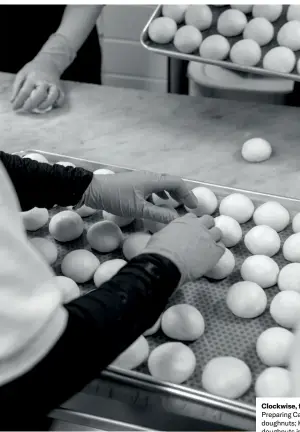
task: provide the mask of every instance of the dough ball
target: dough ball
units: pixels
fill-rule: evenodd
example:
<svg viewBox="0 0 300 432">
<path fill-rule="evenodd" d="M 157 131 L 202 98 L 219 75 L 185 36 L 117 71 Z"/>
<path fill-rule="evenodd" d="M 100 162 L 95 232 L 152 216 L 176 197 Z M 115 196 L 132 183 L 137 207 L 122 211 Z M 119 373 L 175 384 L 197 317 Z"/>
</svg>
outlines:
<svg viewBox="0 0 300 432">
<path fill-rule="evenodd" d="M 189 212 L 196 214 L 199 217 L 205 215 L 209 215 L 213 214 L 216 210 L 218 205 L 218 201 L 216 195 L 209 189 L 205 187 L 197 187 L 193 189 L 192 190 L 198 201 L 198 207 L 195 209 L 191 209 L 185 206 L 185 209 Z"/>
<path fill-rule="evenodd" d="M 295 291 L 300 293 L 300 263 L 292 263 L 287 265 L 282 268 L 279 274 L 278 281 L 278 288 L 282 291 Z"/>
<path fill-rule="evenodd" d="M 41 154 L 37 153 L 29 153 L 24 156 L 23 155 L 23 159 L 30 159 L 41 163 L 45 163 L 49 164 L 49 162 L 46 158 L 46 157 Z"/>
<path fill-rule="evenodd" d="M 169 193 L 167 191 L 166 194 L 168 198 L 169 199 L 163 199 L 156 195 L 157 194 L 152 194 L 152 203 L 158 206 L 166 205 L 167 206 L 175 209 L 179 207 L 181 204 L 171 197 Z"/>
<path fill-rule="evenodd" d="M 268 288 L 274 286 L 277 282 L 279 272 L 279 268 L 276 262 L 271 258 L 267 256 L 261 255 L 254 255 L 247 258 L 243 263 L 241 267 L 241 275 L 243 280 L 252 282 L 256 283 L 263 288 Z"/>
<path fill-rule="evenodd" d="M 283 368 L 279 367 L 269 367 L 262 372 L 258 377 L 255 384 L 255 391 L 256 397 L 262 397 L 266 398 L 273 397 L 281 398 L 287 397 L 291 397 L 292 393 L 291 376 L 289 371 Z"/>
<path fill-rule="evenodd" d="M 222 215 L 215 218 L 215 226 L 221 230 L 222 234 L 222 238 L 221 240 L 224 245 L 228 248 L 232 247 L 238 244 L 241 240 L 243 235 L 242 230 L 240 224 L 236 220 L 229 216 Z"/>
<path fill-rule="evenodd" d="M 59 288 L 62 294 L 62 304 L 66 304 L 74 300 L 79 297 L 80 297 L 80 290 L 77 284 L 73 280 L 68 277 L 62 276 L 55 276 Z"/>
<path fill-rule="evenodd" d="M 88 217 L 96 213 L 98 211 L 87 206 L 83 205 L 83 206 L 76 210 L 76 212 L 79 216 L 83 218 L 84 217 Z"/>
<path fill-rule="evenodd" d="M 247 14 L 251 12 L 252 12 L 253 5 L 246 4 L 238 5 L 234 5 L 236 4 L 230 6 L 232 7 L 230 8 L 240 10 L 242 12 L 246 14 Z"/>
<path fill-rule="evenodd" d="M 207 392 L 217 396 L 223 397 L 231 399 L 236 399 L 242 396 L 250 388 L 252 381 L 251 371 L 245 362 L 237 358 L 227 356 L 222 357 L 215 357 L 206 364 L 203 370 L 202 377 L 202 386 Z"/>
<path fill-rule="evenodd" d="M 35 231 L 41 228 L 45 225 L 47 224 L 49 217 L 49 213 L 47 209 L 43 208 L 38 208 L 36 207 L 28 211 L 22 212 L 21 213 L 21 217 L 23 222 L 24 228 L 28 231 Z"/>
<path fill-rule="evenodd" d="M 162 15 L 165 17 L 172 18 L 170 19 L 174 20 L 177 24 L 180 23 L 184 20 L 185 13 L 187 9 L 188 5 L 172 5 L 164 4 L 162 10 Z"/>
<path fill-rule="evenodd" d="M 274 36 L 274 27 L 266 18 L 262 17 L 258 17 L 253 19 L 248 22 L 244 30 L 243 35 L 244 39 L 251 39 L 259 44 L 259 46 L 264 46 L 271 42 Z"/>
<path fill-rule="evenodd" d="M 300 293 L 293 291 L 281 291 L 274 297 L 270 305 L 270 313 L 275 322 L 281 326 L 287 328 L 294 329 L 300 321 Z"/>
<path fill-rule="evenodd" d="M 106 169 L 98 169 L 94 171 L 94 174 L 97 175 L 110 175 L 115 174 L 112 170 Z"/>
<path fill-rule="evenodd" d="M 235 258 L 231 251 L 228 249 L 226 249 L 225 252 L 219 261 L 213 269 L 204 275 L 209 279 L 216 280 L 221 280 L 227 277 L 234 271 L 235 265 Z"/>
<path fill-rule="evenodd" d="M 132 259 L 136 256 L 140 254 L 146 247 L 151 237 L 151 235 L 143 232 L 138 232 L 136 233 L 130 234 L 124 242 L 123 247 L 123 254 L 128 261 Z"/>
<path fill-rule="evenodd" d="M 153 20 L 148 29 L 148 34 L 150 39 L 154 42 L 158 44 L 165 44 L 170 43 L 173 39 L 177 30 L 177 26 L 176 22 L 172 19 L 167 17 L 160 17 Z"/>
<path fill-rule="evenodd" d="M 60 162 L 56 162 L 55 165 L 60 165 L 66 167 L 71 167 L 76 168 L 76 165 L 70 162 L 64 161 L 58 161 Z"/>
<path fill-rule="evenodd" d="M 84 249 L 79 249 L 70 252 L 66 255 L 62 261 L 61 266 L 61 270 L 63 275 L 70 278 L 77 283 L 83 283 L 87 282 L 91 280 L 96 270 L 99 266 L 100 262 L 97 257 L 90 252 Z"/>
<path fill-rule="evenodd" d="M 260 225 L 254 227 L 245 235 L 244 240 L 245 245 L 250 252 L 254 255 L 265 255 L 271 257 L 278 253 L 279 249 L 280 251 L 281 242 L 280 238 L 277 232 L 272 228 L 268 226 L 264 225 Z"/>
<path fill-rule="evenodd" d="M 219 209 L 221 215 L 225 215 L 231 217 L 241 224 L 245 223 L 245 222 L 249 221 L 253 214 L 254 210 L 254 205 L 250 199 L 246 196 L 242 194 L 238 193 L 234 193 L 227 196 L 221 201 Z"/>
<path fill-rule="evenodd" d="M 206 30 L 211 27 L 213 17 L 212 12 L 209 6 L 205 5 L 189 5 L 186 11 L 185 16 L 185 21 L 187 25 L 193 26 L 199 30 L 201 31 Z"/>
<path fill-rule="evenodd" d="M 193 306 L 186 304 L 178 304 L 173 306 L 172 306 L 165 311 L 162 316 L 161 326 L 162 330 L 166 336 L 172 339 L 183 341 L 194 341 L 201 337 L 204 332 L 205 326 L 204 320 L 202 314 Z"/>
<path fill-rule="evenodd" d="M 274 229 L 275 231 L 280 232 L 286 228 L 290 222 L 290 216 L 288 210 L 286 209 L 280 204 L 274 201 L 270 201 L 263 204 L 256 209 L 253 215 L 253 220 L 256 225 L 266 225 Z"/>
<path fill-rule="evenodd" d="M 235 43 L 232 47 L 230 53 L 230 58 L 233 63 L 238 64 L 243 66 L 252 67 L 256 65 L 260 61 L 262 53 L 261 54 L 261 49 L 259 45 L 256 41 L 249 39 L 242 39 Z"/>
<path fill-rule="evenodd" d="M 224 36 L 220 35 L 212 35 L 205 38 L 200 47 L 199 53 L 201 57 L 208 59 L 219 60 L 223 60 L 228 56 L 230 49 L 230 45 L 228 41 Z"/>
<path fill-rule="evenodd" d="M 97 288 L 98 288 L 118 273 L 127 263 L 125 260 L 121 259 L 111 259 L 113 260 L 106 261 L 99 266 L 96 271 L 94 275 L 94 283 L 96 287 Z"/>
<path fill-rule="evenodd" d="M 110 221 L 117 225 L 121 228 L 130 225 L 134 220 L 134 218 L 124 217 L 119 216 L 103 211 L 103 219 L 107 221 Z"/>
<path fill-rule="evenodd" d="M 80 216 L 76 212 L 67 210 L 56 214 L 52 218 L 49 224 L 49 231 L 52 236 L 56 240 L 60 242 L 65 242 L 72 241 L 79 238 L 82 234 L 84 229 L 84 224 Z"/>
<path fill-rule="evenodd" d="M 173 43 L 177 50 L 182 53 L 188 54 L 193 53 L 197 49 L 198 49 L 202 41 L 202 35 L 200 31 L 196 28 L 191 25 L 186 25 L 177 30 L 175 35 Z"/>
<path fill-rule="evenodd" d="M 236 283 L 229 288 L 226 301 L 228 307 L 231 312 L 238 317 L 243 318 L 255 318 L 261 315 L 265 311 L 267 304 L 267 297 L 264 290 L 257 284 L 249 281 L 245 281 Z"/>
<path fill-rule="evenodd" d="M 217 23 L 217 29 L 220 34 L 227 37 L 232 37 L 241 34 L 245 27 L 247 23 L 247 19 L 244 13 L 239 10 L 235 9 L 228 9 L 222 13 L 219 17 Z"/>
<path fill-rule="evenodd" d="M 292 228 L 294 233 L 296 233 L 300 232 L 300 213 L 297 213 L 294 217 L 292 223 Z"/>
<path fill-rule="evenodd" d="M 295 20 L 286 23 L 281 27 L 277 35 L 277 41 L 280 46 L 286 47 L 292 50 L 293 51 L 298 51 L 300 48 L 300 22 Z"/>
<path fill-rule="evenodd" d="M 93 249 L 101 253 L 109 253 L 114 251 L 120 247 L 122 243 L 123 239 L 123 234 L 119 226 L 112 222 L 108 221 L 102 221 L 96 223 L 89 228 L 87 232 L 87 240 L 91 247 Z"/>
<path fill-rule="evenodd" d="M 291 351 L 295 336 L 290 331 L 280 327 L 273 327 L 266 330 L 258 337 L 256 345 L 256 349 L 257 355 L 261 361 L 263 363 L 267 366 L 288 366 Z"/>
<path fill-rule="evenodd" d="M 45 260 L 49 265 L 53 265 L 57 259 L 58 255 L 58 251 L 56 245 L 49 240 L 44 238 L 36 237 L 30 240 L 31 243 L 38 252 L 42 255 Z"/>
<path fill-rule="evenodd" d="M 287 238 L 283 245 L 283 255 L 286 260 L 292 262 L 300 262 L 300 233 L 296 233 L 291 235 L 291 236 Z"/>
<path fill-rule="evenodd" d="M 287 12 L 287 19 L 288 21 L 292 21 L 295 20 L 300 21 L 300 5 L 294 4 L 290 5 L 289 6 Z"/>
<path fill-rule="evenodd" d="M 268 160 L 271 156 L 272 152 L 272 148 L 270 144 L 265 140 L 261 138 L 252 138 L 244 143 L 242 149 L 242 156 L 246 161 L 255 163 L 262 162 Z"/>
<path fill-rule="evenodd" d="M 286 47 L 279 46 L 274 48 L 267 52 L 263 59 L 263 67 L 267 70 L 273 71 L 274 72 L 287 74 L 291 72 L 295 67 L 296 59 L 294 52 L 290 49 Z"/>
<path fill-rule="evenodd" d="M 124 352 L 119 355 L 111 365 L 123 369 L 127 370 L 131 370 L 136 368 L 146 361 L 149 355 L 149 351 L 150 351 L 148 342 L 144 336 L 140 336 L 134 343 L 127 348 Z"/>
<path fill-rule="evenodd" d="M 154 324 L 154 325 L 147 330 L 145 331 L 143 335 L 146 337 L 147 336 L 151 336 L 156 333 L 157 333 L 161 326 L 161 324 L 162 314 L 158 319 Z"/>
<path fill-rule="evenodd" d="M 273 22 L 277 20 L 280 16 L 282 12 L 283 8 L 282 5 L 272 4 L 258 4 L 254 5 L 252 10 L 252 14 L 254 18 L 259 17 L 263 17 L 267 19 L 268 21 Z"/>
<path fill-rule="evenodd" d="M 194 372 L 196 367 L 196 358 L 192 350 L 187 346 L 180 342 L 169 342 L 158 346 L 151 352 L 148 361 L 148 368 L 151 375 L 156 379 L 176 384 L 180 384 L 188 380 Z"/>
</svg>

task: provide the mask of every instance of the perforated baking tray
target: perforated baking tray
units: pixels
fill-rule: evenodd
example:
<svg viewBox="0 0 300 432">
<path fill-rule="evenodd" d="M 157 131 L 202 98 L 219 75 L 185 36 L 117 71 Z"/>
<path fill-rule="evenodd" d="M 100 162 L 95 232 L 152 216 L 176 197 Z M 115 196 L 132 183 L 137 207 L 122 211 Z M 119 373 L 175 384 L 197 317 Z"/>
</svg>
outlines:
<svg viewBox="0 0 300 432">
<path fill-rule="evenodd" d="M 184 54 L 179 52 L 175 47 L 173 43 L 165 44 L 158 44 L 151 41 L 148 34 L 149 27 L 153 20 L 161 16 L 162 16 L 162 9 L 163 5 L 158 5 L 146 25 L 141 34 L 140 41 L 144 48 L 154 53 L 183 60 L 198 62 L 222 67 L 246 73 L 247 74 L 258 74 L 271 77 L 290 79 L 296 81 L 300 81 L 300 76 L 297 72 L 296 65 L 292 72 L 288 74 L 269 71 L 263 68 L 262 60 L 267 52 L 278 45 L 277 42 L 277 34 L 280 28 L 287 22 L 286 15 L 288 5 L 283 5 L 283 11 L 278 20 L 273 23 L 275 32 L 274 37 L 270 43 L 263 47 L 261 47 L 262 51 L 262 58 L 256 67 L 248 67 L 235 64 L 228 58 L 225 60 L 221 61 L 206 59 L 200 56 L 198 50 L 191 54 Z M 217 7 L 213 5 L 210 5 L 213 15 L 213 20 L 212 25 L 208 30 L 202 31 L 203 39 L 214 34 L 218 34 L 217 27 L 217 22 L 219 15 L 231 6 L 227 6 Z M 227 38 L 231 47 L 238 41 L 243 39 L 242 34 L 238 36 Z M 297 60 L 300 58 L 300 51 L 295 52 Z M 248 21 L 252 18 L 252 14 L 246 14 Z M 177 27 L 180 28 L 183 24 L 182 24 Z"/>
</svg>

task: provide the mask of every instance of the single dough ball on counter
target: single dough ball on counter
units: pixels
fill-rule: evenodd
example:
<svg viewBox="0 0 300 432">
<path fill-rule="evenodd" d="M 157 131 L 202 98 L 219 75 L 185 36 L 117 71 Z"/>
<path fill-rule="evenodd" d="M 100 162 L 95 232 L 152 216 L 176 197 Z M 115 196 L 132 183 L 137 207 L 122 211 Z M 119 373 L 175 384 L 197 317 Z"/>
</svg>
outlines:
<svg viewBox="0 0 300 432">
<path fill-rule="evenodd" d="M 141 232 L 135 232 L 137 233 L 130 234 L 126 239 L 123 244 L 123 254 L 125 258 L 129 261 L 142 252 L 146 247 L 151 237 L 151 235 L 147 233 Z"/>
<path fill-rule="evenodd" d="M 295 329 L 299 323 L 300 319 L 300 293 L 293 291 L 281 291 L 274 297 L 270 305 L 270 313 L 275 322 L 281 326 L 287 328 L 291 329 Z"/>
<path fill-rule="evenodd" d="M 109 253 L 114 251 L 120 247 L 122 243 L 123 239 L 123 234 L 119 226 L 112 222 L 108 221 L 101 221 L 96 223 L 89 228 L 87 232 L 87 240 L 91 247 L 95 250 L 101 253 Z"/>
<path fill-rule="evenodd" d="M 80 297 L 80 290 L 78 286 L 75 281 L 68 277 L 62 276 L 55 276 L 59 288 L 62 294 L 62 304 L 66 304 L 74 300 L 79 297 Z"/>
<path fill-rule="evenodd" d="M 192 189 L 192 190 L 198 201 L 198 207 L 195 209 L 191 209 L 185 206 L 185 209 L 189 212 L 196 214 L 199 217 L 205 215 L 209 215 L 213 214 L 216 210 L 218 205 L 218 201 L 216 195 L 209 189 L 205 187 L 199 187 Z"/>
<path fill-rule="evenodd" d="M 283 367 L 288 366 L 292 345 L 295 337 L 292 332 L 286 329 L 279 327 L 273 327 L 266 330 L 258 337 L 256 345 L 256 349 L 257 355 L 263 364 L 267 366 L 281 366 Z"/>
<path fill-rule="evenodd" d="M 254 205 L 252 201 L 246 196 L 242 194 L 238 193 L 234 193 L 227 196 L 221 201 L 219 209 L 221 215 L 225 215 L 231 217 L 241 224 L 245 223 L 250 220 L 253 214 L 254 210 Z"/>
<path fill-rule="evenodd" d="M 296 233 L 300 232 L 300 213 L 297 213 L 294 217 L 292 221 L 292 228 L 294 233 Z"/>
<path fill-rule="evenodd" d="M 55 165 L 60 165 L 65 167 L 69 167 L 76 168 L 76 165 L 70 162 L 64 161 L 58 161 L 60 162 L 56 162 Z"/>
<path fill-rule="evenodd" d="M 254 255 L 265 255 L 271 257 L 278 253 L 279 249 L 280 251 L 281 242 L 280 238 L 277 232 L 272 228 L 266 225 L 259 225 L 254 227 L 245 235 L 244 240 L 245 245 L 248 250 Z"/>
<path fill-rule="evenodd" d="M 193 26 L 199 30 L 202 31 L 206 30 L 211 27 L 213 17 L 212 12 L 209 6 L 205 5 L 189 5 L 186 11 L 185 16 L 185 21 L 187 25 Z"/>
<path fill-rule="evenodd" d="M 204 276 L 209 279 L 216 280 L 221 280 L 227 277 L 234 271 L 235 265 L 235 258 L 232 252 L 228 249 L 226 249 L 225 252 L 219 261 L 213 269 L 205 274 Z"/>
<path fill-rule="evenodd" d="M 192 350 L 187 346 L 180 342 L 169 342 L 161 345 L 154 349 L 150 354 L 148 361 L 148 368 L 151 375 L 156 379 L 176 384 L 180 384 L 188 380 L 194 372 L 196 367 L 196 358 Z"/>
<path fill-rule="evenodd" d="M 191 25 L 186 25 L 177 30 L 175 35 L 173 43 L 177 50 L 182 53 L 188 54 L 192 53 L 197 49 L 198 49 L 202 41 L 202 34 L 198 29 Z"/>
<path fill-rule="evenodd" d="M 263 59 L 263 67 L 268 70 L 275 72 L 288 74 L 294 69 L 296 62 L 296 57 L 294 53 L 291 49 L 286 47 L 279 46 L 274 48 L 267 52 Z"/>
<path fill-rule="evenodd" d="M 182 22 L 184 19 L 185 13 L 187 9 L 188 5 L 171 5 L 165 4 L 167 5 L 163 5 L 162 11 L 162 15 L 169 18 L 173 19 L 177 24 Z"/>
<path fill-rule="evenodd" d="M 199 53 L 201 57 L 208 59 L 219 60 L 223 60 L 228 56 L 230 49 L 230 45 L 228 41 L 224 36 L 215 34 L 217 35 L 212 35 L 205 38 L 200 47 Z"/>
<path fill-rule="evenodd" d="M 60 212 L 53 216 L 49 224 L 49 231 L 52 236 L 56 240 L 60 242 L 67 242 L 72 241 L 79 238 L 82 234 L 84 229 L 84 224 L 81 217 L 77 213 L 73 211 L 66 210 L 61 212 Z"/>
<path fill-rule="evenodd" d="M 291 236 L 287 238 L 283 245 L 283 253 L 284 257 L 287 261 L 294 262 L 300 262 L 300 233 L 296 233 L 291 235 Z"/>
<path fill-rule="evenodd" d="M 149 328 L 149 329 L 145 331 L 143 335 L 146 337 L 147 336 L 151 336 L 156 333 L 157 333 L 161 326 L 162 314 L 158 319 L 153 325 L 153 326 Z"/>
<path fill-rule="evenodd" d="M 85 205 L 84 205 L 77 209 L 76 212 L 80 217 L 85 218 L 83 217 L 88 217 L 96 213 L 98 211 L 95 209 L 93 209 Z"/>
<path fill-rule="evenodd" d="M 260 60 L 262 55 L 260 46 L 257 42 L 251 39 L 242 39 L 235 43 L 232 47 L 230 53 L 230 58 L 233 63 L 238 64 L 243 66 L 252 67 L 256 65 Z"/>
<path fill-rule="evenodd" d="M 237 358 L 228 356 L 216 357 L 209 361 L 203 369 L 202 378 L 202 386 L 207 392 L 217 396 L 223 397 L 231 399 L 236 399 L 242 396 L 250 388 L 252 381 L 251 371 L 245 362 Z"/>
<path fill-rule="evenodd" d="M 258 17 L 253 19 L 248 22 L 244 30 L 243 35 L 244 39 L 251 39 L 256 42 L 261 46 L 264 46 L 271 42 L 274 36 L 274 27 L 266 18 L 262 17 Z"/>
<path fill-rule="evenodd" d="M 127 263 L 125 260 L 121 259 L 113 259 L 104 262 L 98 267 L 94 275 L 94 283 L 96 287 L 97 288 L 98 288 L 118 273 Z"/>
<path fill-rule="evenodd" d="M 163 199 L 153 193 L 152 196 L 152 203 L 158 206 L 167 205 L 165 206 L 171 207 L 175 209 L 179 207 L 180 205 L 181 204 L 174 199 L 173 199 L 167 191 L 166 194 L 168 198 L 169 199 Z"/>
<path fill-rule="evenodd" d="M 278 281 L 278 288 L 282 291 L 295 291 L 300 293 L 300 263 L 292 263 L 287 265 L 282 268 L 279 274 Z"/>
<path fill-rule="evenodd" d="M 176 22 L 172 19 L 168 17 L 160 17 L 153 20 L 148 29 L 148 34 L 150 39 L 154 42 L 158 44 L 165 44 L 170 43 L 173 39 L 177 30 L 177 26 Z"/>
<path fill-rule="evenodd" d="M 93 277 L 95 272 L 99 266 L 100 262 L 98 258 L 93 254 L 89 251 L 84 249 L 80 249 L 69 252 L 62 261 L 61 266 L 61 270 L 63 275 L 70 278 L 77 283 L 84 283 L 90 281 Z"/>
<path fill-rule="evenodd" d="M 277 35 L 277 41 L 280 46 L 283 46 L 288 48 L 292 50 L 293 51 L 298 51 L 300 48 L 300 22 L 295 20 L 286 23 L 282 26 Z"/>
<path fill-rule="evenodd" d="M 45 163 L 49 164 L 49 162 L 46 158 L 46 157 L 41 154 L 37 153 L 29 153 L 24 156 L 23 155 L 23 159 L 27 159 L 27 158 L 41 163 Z"/>
<path fill-rule="evenodd" d="M 242 12 L 246 14 L 247 14 L 251 12 L 252 12 L 253 5 L 246 4 L 238 5 L 234 5 L 236 4 L 230 6 L 232 7 L 230 8 L 240 10 Z"/>
<path fill-rule="evenodd" d="M 247 319 L 251 318 L 255 318 L 261 315 L 265 310 L 267 306 L 267 297 L 265 291 L 257 284 L 252 282 L 244 281 L 236 283 L 229 288 L 227 295 L 226 302 L 229 309 L 232 313 L 238 317 Z"/>
<path fill-rule="evenodd" d="M 248 140 L 243 144 L 242 151 L 242 158 L 248 162 L 257 163 L 262 162 L 267 160 L 271 157 L 272 153 L 272 148 L 269 142 L 261 138 L 253 138 Z"/>
<path fill-rule="evenodd" d="M 274 286 L 277 282 L 279 272 L 279 268 L 276 262 L 271 258 L 267 256 L 261 255 L 254 255 L 247 258 L 243 263 L 241 267 L 241 275 L 244 281 L 248 281 L 256 283 L 263 288 L 268 288 Z"/>
<path fill-rule="evenodd" d="M 49 213 L 47 209 L 45 208 L 38 208 L 36 207 L 28 211 L 21 212 L 21 217 L 23 222 L 24 228 L 28 231 L 36 231 L 46 225 L 48 221 L 49 217 Z"/>
<path fill-rule="evenodd" d="M 163 314 L 162 317 L 161 326 L 162 330 L 167 337 L 177 340 L 182 341 L 194 341 L 201 337 L 204 332 L 205 328 L 204 320 L 202 315 L 195 307 L 188 304 L 180 304 L 169 307 Z"/>
<path fill-rule="evenodd" d="M 134 218 L 124 217 L 119 216 L 103 211 L 102 214 L 104 220 L 112 222 L 117 225 L 121 228 L 130 225 L 134 220 Z"/>
<path fill-rule="evenodd" d="M 53 265 L 56 261 L 58 256 L 58 251 L 56 245 L 49 240 L 44 238 L 36 237 L 37 238 L 32 238 L 30 241 L 31 243 L 38 252 L 42 255 L 45 260 L 49 265 Z"/>
<path fill-rule="evenodd" d="M 111 365 L 112 366 L 118 367 L 122 369 L 129 370 L 135 369 L 147 360 L 150 351 L 148 342 L 143 335 L 141 336 L 131 345 L 122 353 L 117 357 Z"/>
<path fill-rule="evenodd" d="M 236 36 L 242 33 L 247 23 L 247 19 L 244 13 L 239 10 L 235 9 L 228 9 L 222 13 L 219 17 L 217 23 L 217 29 L 220 34 L 227 37 L 231 37 Z"/>
<path fill-rule="evenodd" d="M 292 21 L 295 20 L 300 21 L 300 5 L 294 4 L 293 4 L 289 6 L 287 12 L 287 19 L 288 21 Z"/>
<path fill-rule="evenodd" d="M 240 224 L 236 220 L 229 216 L 222 215 L 215 218 L 215 226 L 221 230 L 222 234 L 222 238 L 221 240 L 224 245 L 228 248 L 232 247 L 236 245 L 241 241 L 243 234 Z"/>
<path fill-rule="evenodd" d="M 280 16 L 282 12 L 283 8 L 282 5 L 270 4 L 258 4 L 254 5 L 252 10 L 252 14 L 254 18 L 259 17 L 263 17 L 267 19 L 268 21 L 273 22 L 277 20 Z"/>
<path fill-rule="evenodd" d="M 258 377 L 255 384 L 255 391 L 256 397 L 265 397 L 263 398 L 275 397 L 279 398 L 284 397 L 291 397 L 292 393 L 291 376 L 289 371 L 283 368 L 279 367 L 269 367 L 262 372 Z"/>
<path fill-rule="evenodd" d="M 263 204 L 256 209 L 253 215 L 253 220 L 256 225 L 266 225 L 274 229 L 275 231 L 280 232 L 284 230 L 288 226 L 290 222 L 290 215 L 287 209 L 280 204 L 274 201 L 270 201 Z"/>
<path fill-rule="evenodd" d="M 102 168 L 100 169 L 98 169 L 93 172 L 93 174 L 98 175 L 110 175 L 115 174 L 114 171 L 108 169 Z"/>
</svg>

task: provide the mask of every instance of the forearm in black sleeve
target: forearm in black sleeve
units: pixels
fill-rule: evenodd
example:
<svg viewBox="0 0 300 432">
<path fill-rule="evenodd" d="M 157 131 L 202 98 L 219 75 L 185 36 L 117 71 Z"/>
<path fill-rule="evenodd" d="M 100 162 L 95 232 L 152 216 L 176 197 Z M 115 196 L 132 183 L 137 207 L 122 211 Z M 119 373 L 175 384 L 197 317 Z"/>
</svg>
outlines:
<svg viewBox="0 0 300 432">
<path fill-rule="evenodd" d="M 153 325 L 165 308 L 168 299 L 175 289 L 180 279 L 179 271 L 170 261 L 157 255 L 143 255 L 134 259 L 127 265 L 112 279 L 98 289 L 66 305 L 69 315 L 68 325 L 63 335 L 46 357 L 29 372 L 22 377 L 0 388 L 0 401 L 1 411 L 0 422 L 4 422 L 5 417 L 1 413 L 8 413 L 13 409 L 17 411 L 19 415 L 12 417 L 8 415 L 7 424 L 1 424 L 1 430 L 29 430 L 33 427 L 32 420 L 38 414 L 45 415 L 63 403 L 94 379 L 100 376 L 101 371 L 105 368 L 146 330 Z"/>
<path fill-rule="evenodd" d="M 42 163 L 26 158 L 24 159 L 19 156 L 0 152 L 0 158 L 15 188 L 21 207 L 22 211 L 30 210 L 34 207 L 46 208 L 50 209 L 56 204 L 62 206 L 74 206 L 81 200 L 82 196 L 89 185 L 93 177 L 93 173 L 81 168 L 66 167 L 59 165 L 50 165 L 46 163 Z"/>
</svg>

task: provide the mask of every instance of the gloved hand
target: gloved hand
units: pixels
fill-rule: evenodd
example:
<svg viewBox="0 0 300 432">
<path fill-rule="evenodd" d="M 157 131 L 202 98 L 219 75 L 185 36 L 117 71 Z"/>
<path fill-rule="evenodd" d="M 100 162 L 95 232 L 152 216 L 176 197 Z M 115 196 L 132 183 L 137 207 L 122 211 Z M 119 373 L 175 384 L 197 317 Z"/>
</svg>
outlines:
<svg viewBox="0 0 300 432">
<path fill-rule="evenodd" d="M 153 193 L 160 194 L 167 190 L 175 200 L 184 204 L 190 208 L 196 208 L 198 202 L 193 192 L 189 190 L 183 180 L 173 176 L 142 171 L 134 171 L 130 172 L 119 173 L 112 175 L 94 175 L 93 180 L 84 195 L 82 204 L 95 209 L 105 210 L 110 213 L 120 216 L 127 217 L 132 217 L 138 219 L 149 219 L 166 224 L 173 220 L 177 217 L 177 213 L 172 209 L 156 206 L 145 200 Z"/>
<path fill-rule="evenodd" d="M 206 215 L 198 219 L 194 214 L 190 213 L 182 217 L 176 219 L 160 231 L 154 234 L 141 254 L 157 254 L 169 259 L 179 269 L 181 276 L 180 285 L 200 278 L 215 266 L 225 252 L 225 247 L 221 244 L 217 243 L 221 238 L 221 231 L 216 227 L 214 227 L 214 221 L 213 217 Z"/>
</svg>

